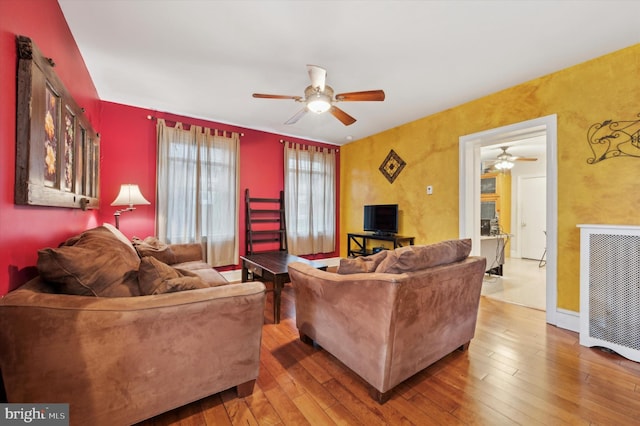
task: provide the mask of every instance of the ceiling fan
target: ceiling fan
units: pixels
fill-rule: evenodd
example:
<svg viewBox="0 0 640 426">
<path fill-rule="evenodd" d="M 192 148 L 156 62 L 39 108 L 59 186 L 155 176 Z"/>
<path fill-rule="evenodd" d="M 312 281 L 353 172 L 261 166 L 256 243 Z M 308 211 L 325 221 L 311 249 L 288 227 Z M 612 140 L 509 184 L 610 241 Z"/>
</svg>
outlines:
<svg viewBox="0 0 640 426">
<path fill-rule="evenodd" d="M 508 147 L 506 146 L 499 147 L 502 151 L 496 158 L 494 161 L 493 167 L 499 170 L 510 170 L 514 165 L 515 161 L 537 161 L 537 158 L 529 157 L 520 157 L 514 156 L 507 151 Z"/>
<path fill-rule="evenodd" d="M 341 93 L 334 95 L 334 89 L 326 84 L 326 77 L 327 73 L 324 68 L 314 65 L 307 65 L 307 67 L 311 83 L 304 91 L 304 97 L 298 96 L 277 95 L 254 93 L 253 98 L 282 99 L 290 99 L 298 102 L 305 103 L 305 106 L 292 117 L 284 123 L 288 125 L 295 123 L 309 111 L 319 114 L 323 113 L 327 111 L 347 126 L 354 123 L 357 120 L 333 104 L 336 102 L 349 101 L 382 101 L 386 98 L 383 90 L 377 90 L 353 92 Z"/>
</svg>

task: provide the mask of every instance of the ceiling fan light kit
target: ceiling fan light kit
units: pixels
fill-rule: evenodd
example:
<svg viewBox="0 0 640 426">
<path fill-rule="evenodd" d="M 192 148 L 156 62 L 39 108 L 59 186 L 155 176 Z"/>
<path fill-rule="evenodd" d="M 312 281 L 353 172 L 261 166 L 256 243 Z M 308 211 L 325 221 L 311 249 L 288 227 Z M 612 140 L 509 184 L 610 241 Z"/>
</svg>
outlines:
<svg viewBox="0 0 640 426">
<path fill-rule="evenodd" d="M 299 96 L 275 95 L 255 93 L 252 96 L 256 98 L 277 99 L 287 99 L 305 103 L 305 107 L 284 123 L 287 124 L 294 124 L 309 111 L 319 114 L 329 112 L 346 126 L 351 125 L 357 120 L 334 105 L 334 102 L 345 101 L 382 101 L 386 98 L 383 90 L 375 90 L 358 92 L 342 93 L 334 96 L 334 91 L 330 86 L 326 85 L 326 70 L 321 67 L 313 65 L 307 65 L 308 73 L 312 84 L 305 89 L 305 95 L 304 99 Z"/>
<path fill-rule="evenodd" d="M 507 160 L 500 160 L 494 165 L 496 169 L 501 170 L 509 170 L 514 167 L 514 163 Z"/>
<path fill-rule="evenodd" d="M 328 86 L 325 87 L 325 91 L 321 92 L 310 85 L 305 91 L 306 105 L 309 111 L 319 114 L 323 113 L 327 111 L 331 108 L 331 101 L 333 94 L 333 90 Z"/>
</svg>

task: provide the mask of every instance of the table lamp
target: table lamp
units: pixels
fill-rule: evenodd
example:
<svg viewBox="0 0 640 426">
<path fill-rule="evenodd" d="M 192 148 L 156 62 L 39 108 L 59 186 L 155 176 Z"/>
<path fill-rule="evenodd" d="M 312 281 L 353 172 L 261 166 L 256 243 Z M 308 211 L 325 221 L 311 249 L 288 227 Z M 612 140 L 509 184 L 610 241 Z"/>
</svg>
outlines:
<svg viewBox="0 0 640 426">
<path fill-rule="evenodd" d="M 134 184 L 122 184 L 118 195 L 115 200 L 111 204 L 111 206 L 120 206 L 127 205 L 128 207 L 124 209 L 118 210 L 114 213 L 116 228 L 119 229 L 119 218 L 121 213 L 124 212 L 135 210 L 134 205 L 150 205 L 149 201 L 145 199 L 140 190 L 138 185 Z"/>
</svg>

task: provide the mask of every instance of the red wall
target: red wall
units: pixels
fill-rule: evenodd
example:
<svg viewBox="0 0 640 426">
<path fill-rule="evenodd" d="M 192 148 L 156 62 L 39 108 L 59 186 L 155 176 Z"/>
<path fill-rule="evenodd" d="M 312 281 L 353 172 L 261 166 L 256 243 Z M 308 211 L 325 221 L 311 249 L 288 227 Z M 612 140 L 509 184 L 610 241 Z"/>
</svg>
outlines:
<svg viewBox="0 0 640 426">
<path fill-rule="evenodd" d="M 54 59 L 56 73 L 78 105 L 85 108 L 88 117 L 96 131 L 101 132 L 101 108 L 97 92 L 56 0 L 0 0 L 0 214 L 0 296 L 23 283 L 34 275 L 38 249 L 48 246 L 56 246 L 70 236 L 96 224 L 97 212 L 77 209 L 54 208 L 14 205 L 16 122 L 16 82 L 17 60 L 15 36 L 20 35 L 30 37 L 44 55 Z"/>
<path fill-rule="evenodd" d="M 135 211 L 123 213 L 120 219 L 120 230 L 129 237 L 137 236 L 142 238 L 154 234 L 155 225 L 156 143 L 156 120 L 149 120 L 148 116 L 165 119 L 170 124 L 179 121 L 185 124 L 202 126 L 222 130 L 243 133 L 240 139 L 240 195 L 239 199 L 240 253 L 244 254 L 245 234 L 244 190 L 249 187 L 251 196 L 273 198 L 278 196 L 280 191 L 284 189 L 284 159 L 282 139 L 305 144 L 335 147 L 314 142 L 225 124 L 196 119 L 108 102 L 102 102 L 101 154 L 102 158 L 99 221 L 114 223 L 113 213 L 120 207 L 113 207 L 109 204 L 114 200 L 122 183 L 138 183 L 145 198 L 151 202 L 151 206 L 138 206 Z M 333 257 L 339 255 L 339 246 L 335 252 L 314 257 Z M 339 237 L 335 243 L 339 245 Z"/>
</svg>

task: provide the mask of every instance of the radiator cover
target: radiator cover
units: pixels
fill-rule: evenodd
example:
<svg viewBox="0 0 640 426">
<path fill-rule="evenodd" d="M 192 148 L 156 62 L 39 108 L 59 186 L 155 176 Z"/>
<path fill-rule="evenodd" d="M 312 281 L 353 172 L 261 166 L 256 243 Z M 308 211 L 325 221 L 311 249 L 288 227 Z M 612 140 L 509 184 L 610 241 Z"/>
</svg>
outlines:
<svg viewBox="0 0 640 426">
<path fill-rule="evenodd" d="M 577 225 L 581 228 L 580 247 L 580 344 L 589 347 L 597 346 L 610 349 L 629 359 L 640 362 L 640 226 L 608 225 Z"/>
</svg>

